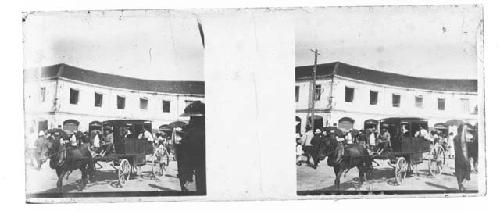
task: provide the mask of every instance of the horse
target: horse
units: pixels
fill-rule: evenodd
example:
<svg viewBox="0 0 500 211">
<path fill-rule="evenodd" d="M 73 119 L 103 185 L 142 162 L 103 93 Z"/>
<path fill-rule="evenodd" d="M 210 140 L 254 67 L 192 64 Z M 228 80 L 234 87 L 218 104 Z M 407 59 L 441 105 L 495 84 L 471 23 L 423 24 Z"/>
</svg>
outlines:
<svg viewBox="0 0 500 211">
<path fill-rule="evenodd" d="M 78 169 L 80 170 L 82 175 L 78 189 L 79 189 L 81 192 L 88 182 L 89 177 L 93 172 L 94 168 L 93 167 L 94 163 L 91 154 L 87 145 L 83 144 L 75 146 L 71 146 L 66 144 L 61 138 L 56 137 L 49 139 L 49 144 L 46 145 L 48 154 L 49 163 L 51 168 L 55 170 L 58 177 L 57 184 L 57 190 L 62 193 L 63 180 L 65 175 L 69 172 Z"/>
<path fill-rule="evenodd" d="M 327 165 L 334 168 L 334 172 L 336 177 L 334 183 L 337 188 L 338 188 L 340 184 L 340 180 L 342 173 L 347 172 L 352 168 L 357 167 L 359 172 L 359 180 L 361 184 L 366 180 L 373 170 L 372 164 L 373 160 L 368 151 L 368 150 L 361 145 L 357 144 L 347 145 L 349 146 L 344 147 L 344 145 L 335 140 L 327 141 L 320 145 L 320 159 L 327 157 Z"/>
<path fill-rule="evenodd" d="M 473 144 L 467 143 L 466 139 L 467 129 L 467 125 L 462 123 L 458 126 L 457 135 L 453 138 L 455 153 L 455 175 L 457 178 L 458 187 L 459 191 L 465 191 L 463 184 L 463 180 L 470 180 L 471 167 L 470 163 L 470 159 L 474 154 Z M 475 154 L 476 158 L 475 160 L 477 161 L 477 151 Z M 475 149 L 477 150 L 477 146 Z"/>
</svg>

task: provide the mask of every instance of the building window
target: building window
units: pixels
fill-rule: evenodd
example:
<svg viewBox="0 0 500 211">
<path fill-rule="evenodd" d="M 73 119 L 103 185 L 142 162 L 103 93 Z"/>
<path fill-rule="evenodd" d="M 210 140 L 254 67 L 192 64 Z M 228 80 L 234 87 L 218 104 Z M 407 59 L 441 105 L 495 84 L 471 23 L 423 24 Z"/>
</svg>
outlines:
<svg viewBox="0 0 500 211">
<path fill-rule="evenodd" d="M 321 98 L 320 99 L 321 95 L 321 85 L 315 85 L 314 97 L 315 101 L 319 101 Z"/>
<path fill-rule="evenodd" d="M 443 98 L 438 98 L 438 110 L 445 110 L 445 99 Z"/>
<path fill-rule="evenodd" d="M 170 101 L 163 101 L 163 113 L 170 113 Z"/>
<path fill-rule="evenodd" d="M 377 105 L 378 101 L 378 92 L 376 91 L 370 91 L 370 105 Z"/>
<path fill-rule="evenodd" d="M 392 106 L 395 107 L 400 107 L 400 104 L 401 96 L 396 94 L 392 94 Z"/>
<path fill-rule="evenodd" d="M 423 108 L 423 97 L 422 95 L 418 95 L 416 96 L 415 97 L 415 106 L 418 108 Z"/>
<path fill-rule="evenodd" d="M 125 107 L 125 99 L 126 101 L 125 97 L 121 96 L 117 96 L 117 109 L 124 109 Z"/>
<path fill-rule="evenodd" d="M 71 89 L 70 87 L 70 104 L 74 104 L 74 105 L 78 104 L 79 98 L 79 91 L 75 89 Z"/>
<path fill-rule="evenodd" d="M 40 98 L 41 102 L 45 102 L 46 98 L 46 89 L 45 87 L 41 87 L 40 92 Z"/>
<path fill-rule="evenodd" d="M 298 102 L 299 100 L 299 93 L 300 87 L 299 86 L 295 86 L 295 102 Z"/>
<path fill-rule="evenodd" d="M 99 93 L 96 92 L 95 95 L 95 107 L 102 107 L 102 103 L 103 95 Z"/>
<path fill-rule="evenodd" d="M 140 109 L 145 110 L 149 109 L 148 108 L 148 99 L 146 98 L 140 98 Z"/>
<path fill-rule="evenodd" d="M 353 102 L 354 94 L 354 88 L 345 87 L 345 102 Z"/>
<path fill-rule="evenodd" d="M 461 98 L 460 100 L 462 105 L 463 112 L 468 113 L 472 112 L 470 110 L 470 104 L 469 99 L 465 98 Z"/>
</svg>

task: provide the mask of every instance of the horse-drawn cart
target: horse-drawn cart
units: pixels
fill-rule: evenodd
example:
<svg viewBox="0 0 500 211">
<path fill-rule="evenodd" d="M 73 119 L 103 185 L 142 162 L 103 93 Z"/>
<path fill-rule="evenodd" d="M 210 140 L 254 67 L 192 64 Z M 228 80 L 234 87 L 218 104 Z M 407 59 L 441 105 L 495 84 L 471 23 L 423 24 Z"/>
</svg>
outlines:
<svg viewBox="0 0 500 211">
<path fill-rule="evenodd" d="M 111 146 L 104 146 L 100 147 L 106 152 L 97 155 L 94 159 L 95 163 L 100 166 L 99 162 L 105 162 L 110 164 L 116 171 L 118 179 L 118 185 L 120 186 L 130 179 L 130 176 L 139 174 L 141 167 L 146 164 L 146 155 L 151 153 L 151 144 L 145 139 L 140 139 L 138 138 L 144 129 L 151 131 L 152 126 L 151 121 L 143 120 L 111 120 L 103 122 L 103 129 L 108 132 L 103 133 L 106 135 L 112 136 L 113 142 Z"/>
<path fill-rule="evenodd" d="M 391 135 L 391 146 L 388 151 L 383 151 L 382 153 L 373 155 L 373 159 L 388 159 L 394 168 L 395 182 L 399 185 L 407 174 L 416 171 L 419 164 L 423 163 L 424 158 L 424 154 L 430 152 L 430 142 L 422 137 L 415 137 L 412 135 L 418 132 L 422 128 L 427 129 L 427 121 L 419 118 L 388 118 L 380 121 L 381 128 L 386 128 Z"/>
</svg>

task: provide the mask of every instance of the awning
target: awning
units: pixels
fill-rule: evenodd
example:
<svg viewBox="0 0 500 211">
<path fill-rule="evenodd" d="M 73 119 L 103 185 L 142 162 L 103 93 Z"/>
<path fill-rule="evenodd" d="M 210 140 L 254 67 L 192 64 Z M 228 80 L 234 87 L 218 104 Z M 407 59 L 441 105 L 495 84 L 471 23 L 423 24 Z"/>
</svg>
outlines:
<svg viewBox="0 0 500 211">
<path fill-rule="evenodd" d="M 355 120 L 349 117 L 344 117 L 338 120 L 340 121 L 337 122 L 343 122 L 347 121 L 353 123 L 355 122 Z"/>
<path fill-rule="evenodd" d="M 168 125 L 173 128 L 179 127 L 183 127 L 183 126 L 187 125 L 187 123 L 183 121 L 177 120 L 179 121 L 175 121 L 169 124 Z"/>
<path fill-rule="evenodd" d="M 445 123 L 436 123 L 435 125 L 434 123 L 434 128 L 437 129 L 443 130 L 448 129 L 448 125 Z"/>
<path fill-rule="evenodd" d="M 165 124 L 163 126 L 162 124 L 159 128 L 160 131 L 169 131 L 173 130 L 173 127 L 169 126 L 171 125 Z"/>
<path fill-rule="evenodd" d="M 457 126 L 464 123 L 464 121 L 460 120 L 450 120 L 445 123 L 449 126 Z"/>
</svg>

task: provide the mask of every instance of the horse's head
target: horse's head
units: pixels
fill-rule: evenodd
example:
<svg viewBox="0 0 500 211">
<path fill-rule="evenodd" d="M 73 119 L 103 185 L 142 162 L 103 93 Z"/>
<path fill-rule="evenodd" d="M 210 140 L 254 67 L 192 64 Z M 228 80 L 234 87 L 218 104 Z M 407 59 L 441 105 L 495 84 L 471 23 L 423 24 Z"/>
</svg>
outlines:
<svg viewBox="0 0 500 211">
<path fill-rule="evenodd" d="M 65 158 L 65 145 L 64 145 L 62 136 L 56 136 L 58 135 L 51 137 L 48 139 L 47 145 L 48 153 L 48 157 L 51 161 L 51 167 L 54 168 L 53 164 L 58 164 L 56 165 L 62 164 Z"/>
<path fill-rule="evenodd" d="M 335 164 L 339 163 L 344 153 L 344 149 L 343 145 L 333 138 L 329 138 L 324 143 L 320 145 L 320 151 L 324 156 L 328 156 L 328 165 L 332 166 Z"/>
</svg>

